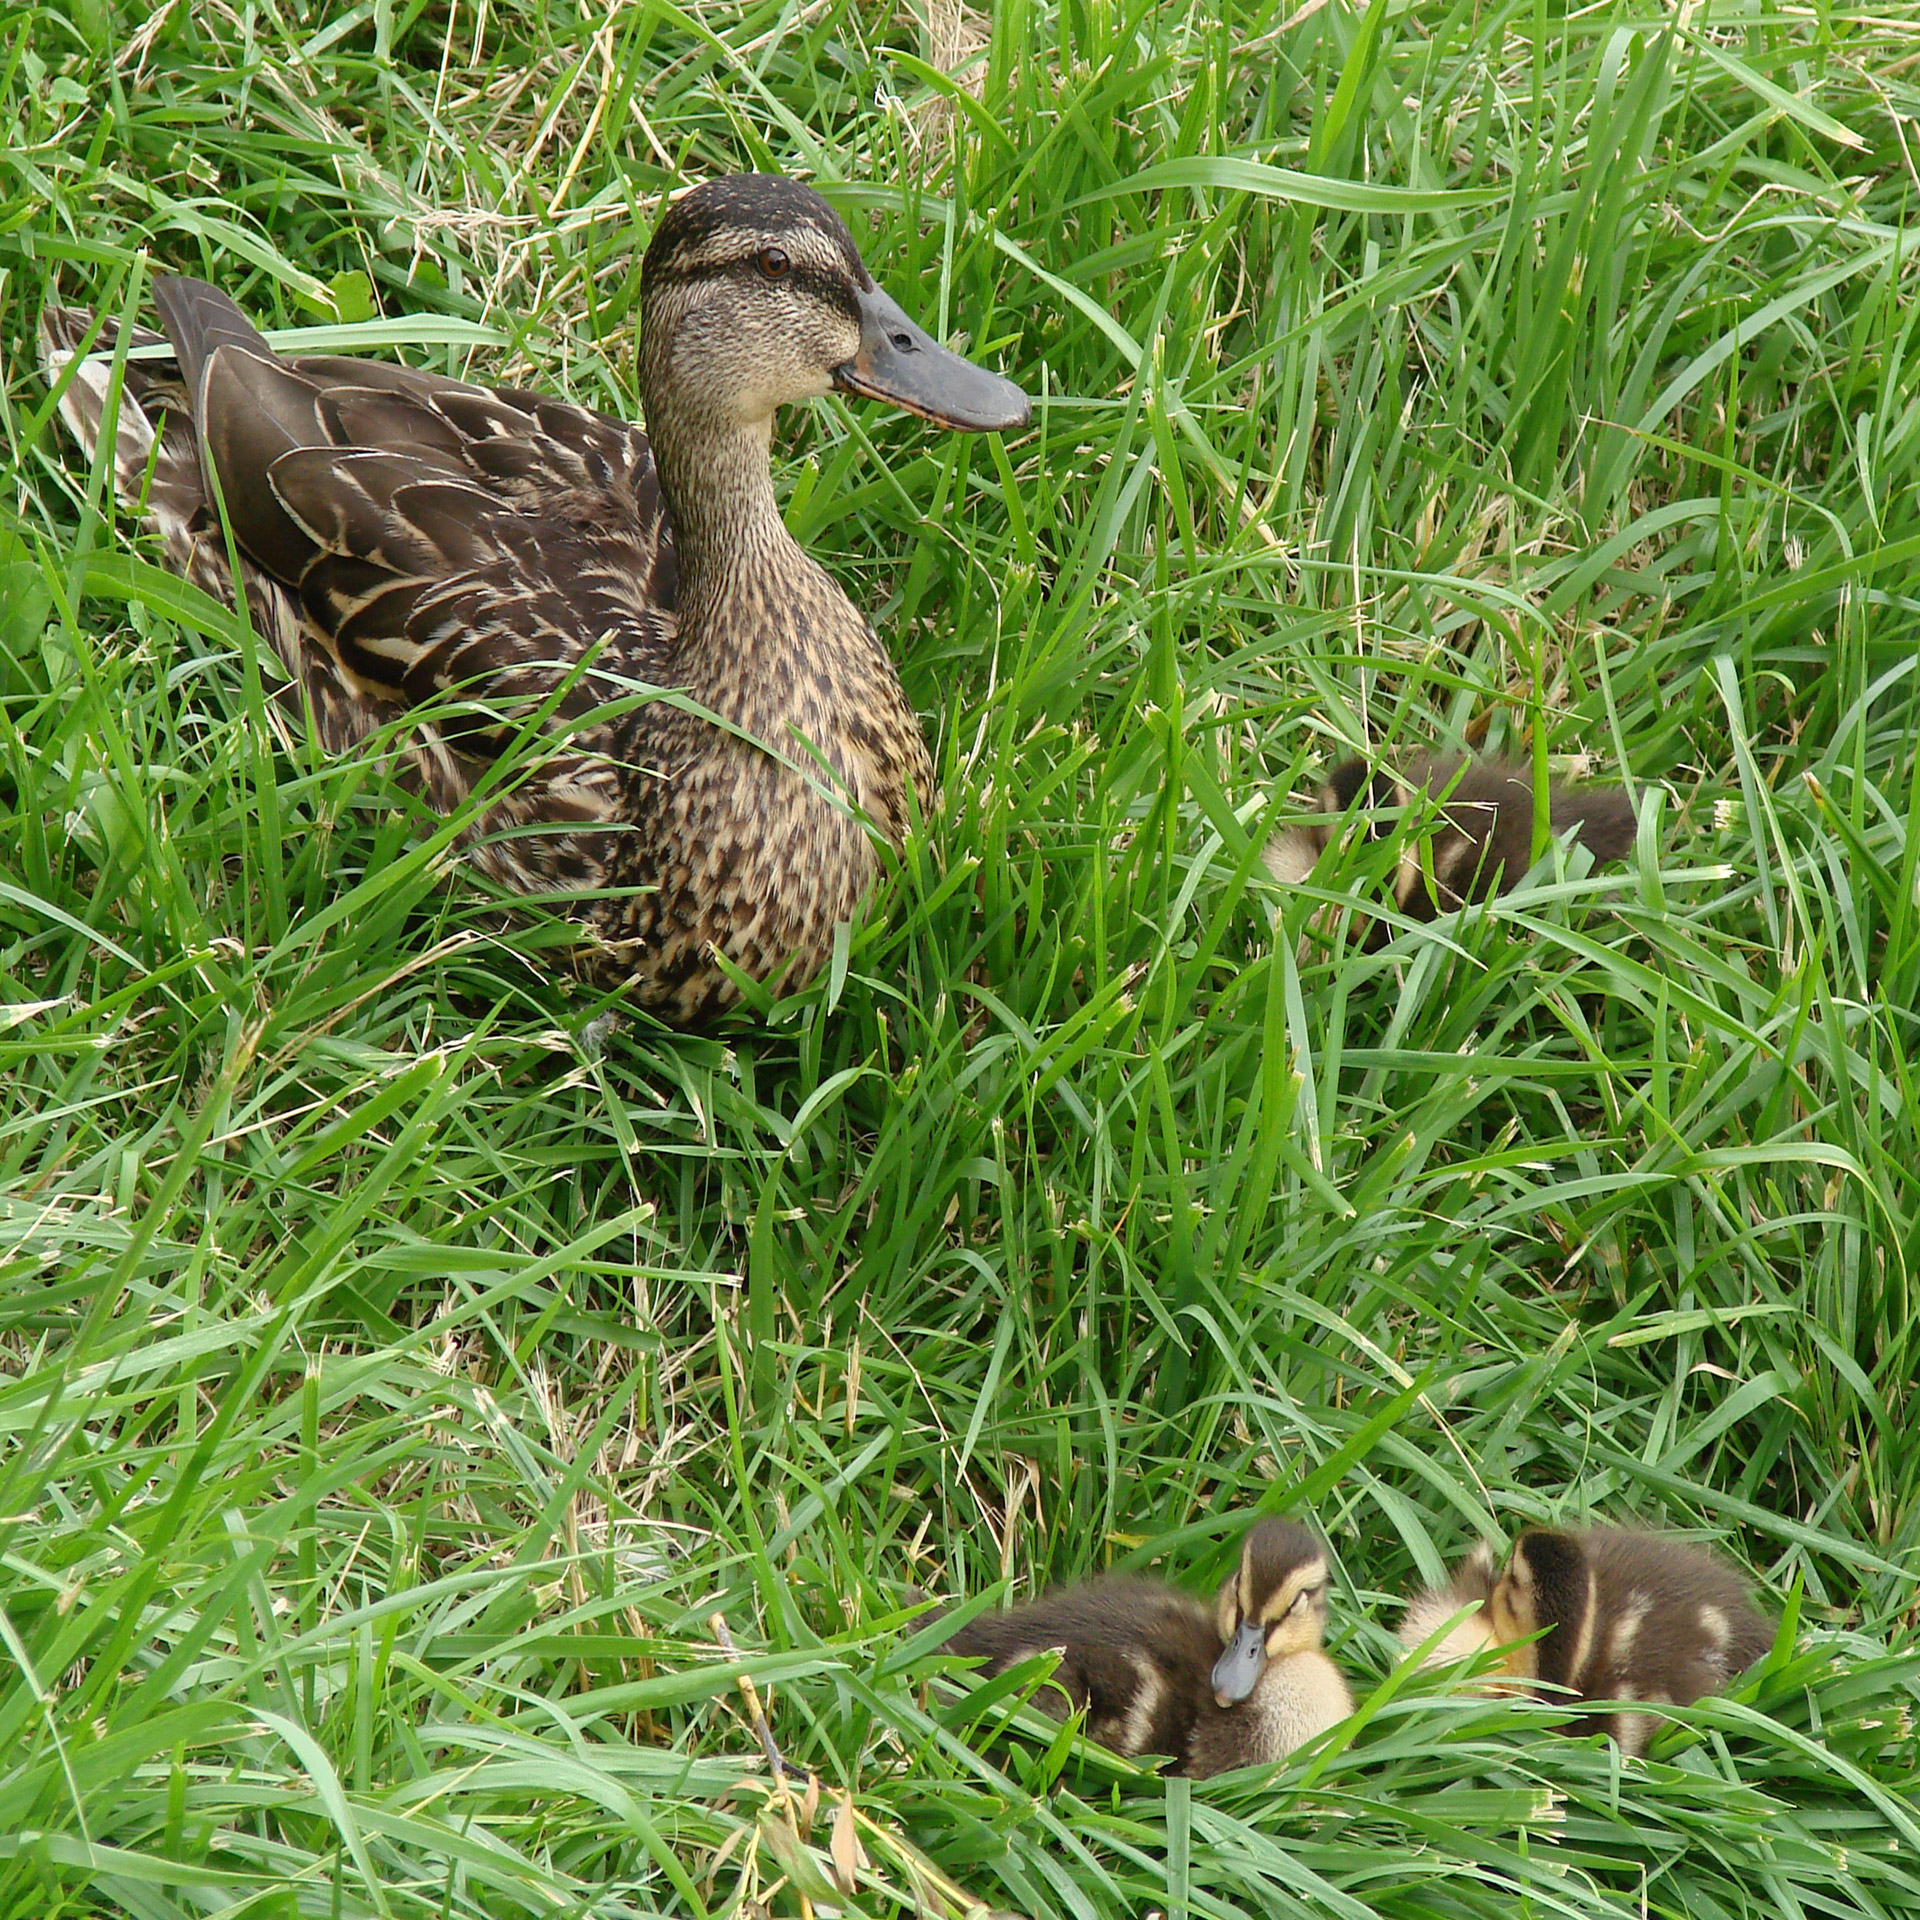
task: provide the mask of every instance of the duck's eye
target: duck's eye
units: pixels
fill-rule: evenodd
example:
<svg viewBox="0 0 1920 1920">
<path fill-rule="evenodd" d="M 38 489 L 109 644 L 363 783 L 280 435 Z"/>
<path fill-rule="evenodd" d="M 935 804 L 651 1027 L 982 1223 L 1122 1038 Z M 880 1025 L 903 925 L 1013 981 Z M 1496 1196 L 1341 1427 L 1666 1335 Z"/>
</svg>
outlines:
<svg viewBox="0 0 1920 1920">
<path fill-rule="evenodd" d="M 757 257 L 757 264 L 764 277 L 771 281 L 776 281 L 785 277 L 790 270 L 791 262 L 787 253 L 776 245 L 761 249 Z"/>
</svg>

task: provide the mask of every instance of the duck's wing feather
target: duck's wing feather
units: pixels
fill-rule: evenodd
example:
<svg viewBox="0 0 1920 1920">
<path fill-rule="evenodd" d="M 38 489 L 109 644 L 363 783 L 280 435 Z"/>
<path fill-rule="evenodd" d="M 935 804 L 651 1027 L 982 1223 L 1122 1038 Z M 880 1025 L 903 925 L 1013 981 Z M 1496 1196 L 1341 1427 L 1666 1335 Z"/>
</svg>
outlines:
<svg viewBox="0 0 1920 1920">
<path fill-rule="evenodd" d="M 280 359 L 227 295 L 201 281 L 164 277 L 153 290 L 176 361 L 144 364 L 126 389 L 140 420 L 120 467 L 127 491 L 157 414 L 175 496 L 161 531 L 204 584 L 217 584 L 225 549 L 216 506 L 224 508 L 254 613 L 310 696 L 326 745 L 337 749 L 422 703 L 457 696 L 465 710 L 439 723 L 439 738 L 462 757 L 487 756 L 531 717 L 550 730 L 578 731 L 581 718 L 634 686 L 668 676 L 675 634 L 676 568 L 672 528 L 644 434 L 608 416 L 519 389 L 492 390 L 386 363 L 326 355 Z M 175 416 L 183 406 L 196 424 L 200 491 L 195 499 Z M 443 754 L 433 784 L 462 784 Z M 589 729 L 574 746 L 606 750 Z"/>
<path fill-rule="evenodd" d="M 193 546 L 193 529 L 204 516 L 205 492 L 187 394 L 176 363 L 168 359 L 126 360 L 117 405 L 112 391 L 114 339 L 92 313 L 52 304 L 42 309 L 38 328 L 42 365 L 63 421 L 91 460 L 99 454 L 110 408 L 114 409 L 112 461 L 116 497 L 153 519 L 180 572 L 215 597 L 231 596 L 223 566 L 212 576 Z M 126 328 L 128 349 L 150 351 L 168 346 L 162 336 L 138 325 Z"/>
</svg>

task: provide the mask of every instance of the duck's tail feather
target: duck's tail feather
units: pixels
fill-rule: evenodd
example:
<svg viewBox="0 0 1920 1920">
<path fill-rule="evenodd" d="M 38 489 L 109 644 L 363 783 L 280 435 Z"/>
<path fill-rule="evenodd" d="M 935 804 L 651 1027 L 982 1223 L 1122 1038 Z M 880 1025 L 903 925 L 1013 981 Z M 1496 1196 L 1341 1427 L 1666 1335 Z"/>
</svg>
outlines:
<svg viewBox="0 0 1920 1920">
<path fill-rule="evenodd" d="M 114 410 L 113 471 L 115 491 L 123 506 L 146 519 L 163 542 L 167 565 L 224 606 L 236 605 L 226 537 L 208 495 L 183 360 L 203 371 L 213 350 L 230 343 L 263 353 L 266 344 L 223 295 L 199 282 L 164 279 L 154 292 L 174 336 L 175 356 L 124 361 L 120 392 L 113 395 L 114 351 L 110 327 L 97 330 L 93 315 L 64 305 L 44 308 L 38 324 L 42 366 L 63 420 L 91 462 L 98 459 L 110 407 Z M 279 690 L 291 722 L 308 706 L 323 743 L 331 752 L 344 751 L 399 711 L 397 705 L 350 697 L 329 658 L 303 641 L 298 597 L 241 557 L 248 614 L 299 685 Z M 129 329 L 129 349 L 166 347 L 162 336 L 137 326 Z"/>
<path fill-rule="evenodd" d="M 91 462 L 98 459 L 110 408 L 114 424 L 112 460 L 116 495 L 127 508 L 151 515 L 172 553 L 183 553 L 191 530 L 204 521 L 206 500 L 197 445 L 178 362 L 168 358 L 124 361 L 119 394 L 114 394 L 114 346 L 106 328 L 88 347 L 96 328 L 93 315 L 71 307 L 47 306 L 40 315 L 39 338 L 43 374 L 58 397 L 59 414 Z M 137 325 L 128 330 L 129 349 L 165 347 L 163 337 Z M 225 588 L 215 588 L 220 597 L 231 598 Z"/>
<path fill-rule="evenodd" d="M 230 297 L 207 282 L 186 276 L 160 275 L 153 281 L 152 298 L 174 350 L 187 393 L 198 395 L 211 356 L 221 347 L 231 345 L 258 358 L 275 359 L 273 349 Z"/>
</svg>

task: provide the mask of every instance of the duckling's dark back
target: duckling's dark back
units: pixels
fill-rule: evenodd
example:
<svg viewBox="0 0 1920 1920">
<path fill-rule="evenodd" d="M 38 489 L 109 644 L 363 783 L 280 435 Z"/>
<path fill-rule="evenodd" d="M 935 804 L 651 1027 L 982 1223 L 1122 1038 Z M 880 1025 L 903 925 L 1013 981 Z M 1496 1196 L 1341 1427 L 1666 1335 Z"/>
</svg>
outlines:
<svg viewBox="0 0 1920 1920">
<path fill-rule="evenodd" d="M 1403 915 L 1425 923 L 1472 900 L 1493 897 L 1514 885 L 1533 863 L 1534 785 L 1529 769 L 1505 761 L 1419 756 L 1400 769 L 1355 758 L 1334 768 L 1319 798 L 1325 820 L 1285 830 L 1270 843 L 1265 859 L 1274 877 L 1291 886 L 1304 881 L 1336 830 L 1334 821 L 1358 803 L 1373 815 L 1412 808 L 1423 794 L 1439 803 L 1430 833 L 1408 843 L 1393 880 L 1393 896 Z M 1631 850 L 1638 818 L 1624 788 L 1553 785 L 1547 790 L 1549 826 L 1556 837 L 1572 836 L 1588 848 L 1596 865 L 1619 861 Z M 1366 945 L 1376 948 L 1391 937 L 1391 928 L 1376 921 L 1366 934 Z M 1374 839 L 1398 831 L 1390 819 L 1375 819 L 1364 829 Z"/>
<path fill-rule="evenodd" d="M 1419 863 L 1407 863 L 1396 888 L 1399 906 L 1414 920 L 1427 921 L 1468 901 L 1504 892 L 1525 873 L 1533 861 L 1534 791 L 1530 773 L 1510 763 L 1438 757 L 1414 760 L 1400 779 L 1355 762 L 1336 770 L 1329 784 L 1329 800 L 1344 810 L 1368 781 L 1370 807 L 1411 806 L 1421 791 L 1440 801 L 1440 816 L 1431 838 L 1431 884 Z M 1549 825 L 1554 835 L 1577 837 L 1599 865 L 1622 859 L 1632 845 L 1637 819 L 1624 789 L 1551 785 L 1548 794 Z"/>
<path fill-rule="evenodd" d="M 1515 1559 L 1531 1569 L 1541 1622 L 1555 1623 L 1538 1644 L 1538 1677 L 1589 1699 L 1621 1699 L 1687 1705 L 1723 1687 L 1768 1650 L 1773 1637 L 1740 1575 L 1695 1544 L 1627 1530 L 1600 1528 L 1576 1535 L 1530 1530 L 1516 1544 Z M 1623 1713 L 1614 1731 L 1629 1752 L 1643 1746 L 1647 1728 L 1628 1724 L 1645 1718 Z"/>
<path fill-rule="evenodd" d="M 1034 1703 L 1059 1717 L 1084 1707 L 1088 1736 L 1119 1753 L 1185 1756 L 1199 1702 L 1210 1701 L 1210 1671 L 1222 1648 L 1207 1608 L 1189 1595 L 1152 1579 L 1116 1576 L 1051 1592 L 1027 1606 L 980 1616 L 955 1632 L 943 1650 L 984 1660 L 988 1673 L 997 1673 L 1044 1650 L 1062 1650 L 1052 1685 L 1036 1694 Z"/>
</svg>

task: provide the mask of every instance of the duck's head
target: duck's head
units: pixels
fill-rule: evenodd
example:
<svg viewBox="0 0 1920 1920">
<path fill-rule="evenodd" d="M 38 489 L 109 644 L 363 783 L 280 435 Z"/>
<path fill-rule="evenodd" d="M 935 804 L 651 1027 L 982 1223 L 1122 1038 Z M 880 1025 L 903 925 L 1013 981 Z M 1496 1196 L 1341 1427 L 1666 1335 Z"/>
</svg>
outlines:
<svg viewBox="0 0 1920 1920">
<path fill-rule="evenodd" d="M 1557 1679 L 1590 1640 L 1594 1599 L 1594 1575 L 1587 1550 L 1577 1535 L 1544 1529 L 1529 1529 L 1518 1538 L 1505 1571 L 1493 1584 L 1486 1606 L 1492 1638 L 1498 1644 L 1513 1643 L 1506 1656 L 1507 1670 L 1529 1678 Z"/>
<path fill-rule="evenodd" d="M 677 401 L 731 426 L 768 423 L 776 407 L 836 391 L 884 400 L 943 426 L 983 432 L 1025 426 L 1031 407 L 1018 386 L 940 347 L 873 281 L 842 218 L 809 186 L 775 175 L 748 174 L 714 180 L 689 190 L 669 207 L 653 235 L 642 265 L 641 367 L 650 430 L 656 409 Z"/>
<path fill-rule="evenodd" d="M 1212 1670 L 1211 1681 L 1217 1703 L 1224 1709 L 1244 1700 L 1254 1691 L 1268 1662 L 1323 1647 L 1330 1573 L 1324 1546 L 1309 1530 L 1289 1522 L 1268 1518 L 1248 1534 L 1238 1568 L 1221 1587 L 1215 1617 L 1224 1648 Z"/>
</svg>

